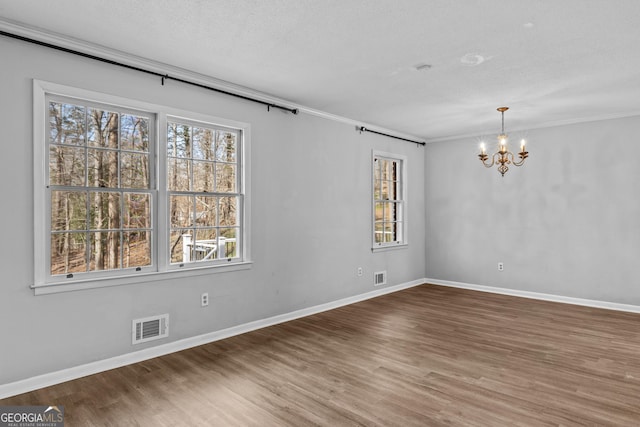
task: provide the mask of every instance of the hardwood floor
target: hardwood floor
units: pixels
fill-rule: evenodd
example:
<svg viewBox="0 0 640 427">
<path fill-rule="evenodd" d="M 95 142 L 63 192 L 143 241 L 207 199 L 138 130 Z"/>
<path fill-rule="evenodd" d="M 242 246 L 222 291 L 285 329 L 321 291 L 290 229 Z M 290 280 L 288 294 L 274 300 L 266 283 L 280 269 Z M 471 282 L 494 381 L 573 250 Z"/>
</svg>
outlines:
<svg viewBox="0 0 640 427">
<path fill-rule="evenodd" d="M 235 426 L 378 425 L 387 426 L 617 425 L 640 426 L 640 315 L 428 285 L 424 285 L 338 309 L 3 400 L 0 405 L 64 405 L 66 426 Z"/>
</svg>

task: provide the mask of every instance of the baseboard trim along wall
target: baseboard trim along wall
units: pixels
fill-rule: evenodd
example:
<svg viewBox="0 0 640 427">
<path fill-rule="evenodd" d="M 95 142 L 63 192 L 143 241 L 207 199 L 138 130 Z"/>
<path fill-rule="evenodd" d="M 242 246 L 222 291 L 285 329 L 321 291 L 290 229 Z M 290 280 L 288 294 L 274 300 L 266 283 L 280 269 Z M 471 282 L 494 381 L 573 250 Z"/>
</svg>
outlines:
<svg viewBox="0 0 640 427">
<path fill-rule="evenodd" d="M 429 278 L 424 278 L 425 284 L 431 284 L 472 290 L 514 296 L 562 303 L 627 312 L 640 313 L 640 306 L 587 299 L 576 298 L 564 296 L 534 292 L 487 286 Z"/>
<path fill-rule="evenodd" d="M 164 344 L 98 361 L 5 384 L 0 385 L 0 400 L 9 397 L 109 370 L 198 346 L 285 322 L 330 310 L 423 284 L 426 282 L 423 278 L 412 281 L 379 289 L 365 293 L 318 305 L 271 317 L 213 332 Z"/>
</svg>

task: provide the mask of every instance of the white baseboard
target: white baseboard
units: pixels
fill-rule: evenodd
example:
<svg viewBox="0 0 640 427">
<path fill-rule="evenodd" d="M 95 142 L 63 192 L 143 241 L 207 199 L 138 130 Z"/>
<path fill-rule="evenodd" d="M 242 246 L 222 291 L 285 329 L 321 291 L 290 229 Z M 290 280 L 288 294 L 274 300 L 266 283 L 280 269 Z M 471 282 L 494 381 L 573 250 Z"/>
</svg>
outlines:
<svg viewBox="0 0 640 427">
<path fill-rule="evenodd" d="M 640 306 L 587 299 L 576 298 L 564 296 L 527 291 L 518 290 L 480 285 L 451 281 L 437 279 L 425 278 L 425 283 L 472 290 L 513 296 L 571 304 L 626 312 L 640 313 Z"/>
<path fill-rule="evenodd" d="M 263 328 L 337 308 L 423 284 L 425 279 L 418 279 L 413 281 L 397 285 L 385 287 L 369 292 L 267 318 L 209 333 L 172 342 L 110 358 L 58 371 L 40 375 L 30 378 L 0 385 L 0 399 L 2 399 L 79 378 L 161 356 L 227 338 Z"/>
</svg>

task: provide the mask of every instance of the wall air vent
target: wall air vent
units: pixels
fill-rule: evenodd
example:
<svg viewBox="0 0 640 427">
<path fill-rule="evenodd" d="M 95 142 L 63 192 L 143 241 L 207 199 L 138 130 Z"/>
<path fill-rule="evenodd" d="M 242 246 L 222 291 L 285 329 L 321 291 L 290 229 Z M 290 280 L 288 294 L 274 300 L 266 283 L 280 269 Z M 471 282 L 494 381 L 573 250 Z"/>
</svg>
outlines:
<svg viewBox="0 0 640 427">
<path fill-rule="evenodd" d="M 132 344 L 137 344 L 162 338 L 169 336 L 169 314 L 162 315 L 133 320 L 132 325 Z"/>
<path fill-rule="evenodd" d="M 381 271 L 379 272 L 375 272 L 374 275 L 374 286 L 377 286 L 386 285 L 387 281 L 387 272 L 385 271 Z"/>
</svg>

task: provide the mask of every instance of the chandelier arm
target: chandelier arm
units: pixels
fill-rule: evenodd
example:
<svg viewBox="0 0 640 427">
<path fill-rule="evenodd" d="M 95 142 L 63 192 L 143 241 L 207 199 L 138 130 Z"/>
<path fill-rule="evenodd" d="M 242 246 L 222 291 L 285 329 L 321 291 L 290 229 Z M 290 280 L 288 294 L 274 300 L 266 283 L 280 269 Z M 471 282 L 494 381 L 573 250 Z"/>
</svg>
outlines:
<svg viewBox="0 0 640 427">
<path fill-rule="evenodd" d="M 528 156 L 526 155 L 529 153 L 525 152 L 520 152 L 519 155 L 521 160 L 517 162 L 513 160 L 513 154 L 512 157 L 512 162 L 515 166 L 519 166 L 523 165 L 525 160 Z"/>
<path fill-rule="evenodd" d="M 508 151 L 507 151 L 506 155 L 507 161 L 508 159 L 507 163 L 511 163 L 515 165 L 514 156 L 512 152 Z"/>
<path fill-rule="evenodd" d="M 498 154 L 499 153 L 495 153 L 492 157 L 491 155 L 491 162 L 490 164 L 486 163 L 486 160 L 482 160 L 483 165 L 487 168 L 491 168 L 496 162 L 496 157 Z"/>
</svg>

